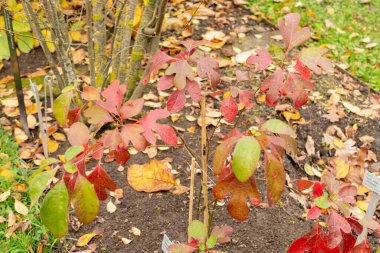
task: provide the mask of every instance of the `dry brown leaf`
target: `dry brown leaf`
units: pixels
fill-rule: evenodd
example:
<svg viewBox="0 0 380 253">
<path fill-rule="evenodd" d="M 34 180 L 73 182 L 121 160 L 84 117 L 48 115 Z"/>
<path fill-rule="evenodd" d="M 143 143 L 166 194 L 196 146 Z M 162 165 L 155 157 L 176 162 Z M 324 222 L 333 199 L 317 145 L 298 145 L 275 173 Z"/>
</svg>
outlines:
<svg viewBox="0 0 380 253">
<path fill-rule="evenodd" d="M 38 123 L 36 119 L 32 114 L 28 114 L 27 116 L 27 120 L 28 128 L 31 129 L 35 129 L 35 127 L 36 127 Z"/>
<path fill-rule="evenodd" d="M 115 212 L 117 208 L 116 206 L 112 201 L 111 199 L 107 204 L 106 208 L 109 213 L 113 213 Z"/>
<path fill-rule="evenodd" d="M 8 191 L 2 193 L 1 195 L 0 193 L 0 202 L 2 202 L 6 200 L 10 195 L 10 190 L 6 190 Z"/>
<path fill-rule="evenodd" d="M 307 152 L 309 156 L 314 155 L 315 155 L 315 150 L 314 141 L 312 137 L 311 136 L 307 136 L 307 140 L 305 146 Z"/>
<path fill-rule="evenodd" d="M 138 164 L 131 165 L 128 170 L 127 178 L 130 185 L 134 190 L 138 191 L 151 192 L 155 192 L 163 190 L 171 190 L 177 184 L 171 172 L 171 168 L 168 166 L 168 162 L 164 160 L 162 161 L 157 160 L 153 160 L 149 163 L 140 165 Z"/>
<path fill-rule="evenodd" d="M 140 236 L 141 234 L 141 230 L 135 227 L 133 227 L 132 226 L 131 231 L 135 236 Z"/>
<path fill-rule="evenodd" d="M 28 139 L 28 137 L 22 129 L 16 127 L 14 130 L 14 137 L 16 142 L 18 143 L 22 143 Z"/>
<path fill-rule="evenodd" d="M 15 200 L 15 210 L 19 213 L 26 216 L 26 214 L 27 216 L 29 211 L 28 209 L 25 205 L 16 199 Z"/>
</svg>

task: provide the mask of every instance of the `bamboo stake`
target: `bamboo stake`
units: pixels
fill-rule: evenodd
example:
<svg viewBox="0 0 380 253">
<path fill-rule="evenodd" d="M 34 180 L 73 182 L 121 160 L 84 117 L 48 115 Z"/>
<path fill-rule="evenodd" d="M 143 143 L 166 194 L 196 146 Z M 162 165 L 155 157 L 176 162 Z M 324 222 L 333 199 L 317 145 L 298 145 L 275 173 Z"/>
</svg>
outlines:
<svg viewBox="0 0 380 253">
<path fill-rule="evenodd" d="M 88 49 L 89 67 L 90 71 L 91 85 L 95 86 L 95 77 L 94 54 L 93 35 L 93 29 L 92 24 L 93 26 L 92 7 L 91 2 L 90 0 L 86 0 L 86 19 L 87 29 L 88 45 Z"/>
<path fill-rule="evenodd" d="M 43 146 L 43 150 L 45 158 L 48 158 L 49 154 L 48 153 L 47 140 L 47 136 L 45 126 L 43 119 L 42 112 L 41 108 L 40 103 L 39 93 L 37 87 L 35 83 L 33 83 L 31 79 L 29 79 L 30 83 L 35 99 L 38 113 L 38 117 L 40 132 L 41 137 Z"/>
<path fill-rule="evenodd" d="M 190 196 L 189 209 L 189 213 L 188 224 L 190 225 L 192 221 L 193 214 L 194 196 L 194 188 L 195 170 L 195 159 L 196 158 L 192 157 L 191 168 L 190 166 L 191 171 L 190 184 Z M 191 236 L 189 234 L 188 236 L 188 242 L 192 241 L 191 240 Z"/>
<path fill-rule="evenodd" d="M 207 172 L 207 149 L 206 145 L 207 145 L 206 124 L 206 110 L 205 95 L 202 95 L 201 102 L 201 121 L 202 125 L 201 129 L 202 161 L 202 189 L 203 193 L 204 213 L 204 223 L 206 227 L 208 227 L 209 219 L 208 198 L 208 190 L 207 181 L 208 183 L 207 177 L 208 179 Z"/>
<path fill-rule="evenodd" d="M 16 93 L 19 106 L 20 116 L 20 120 L 24 131 L 29 137 L 30 135 L 27 120 L 26 110 L 25 106 L 23 90 L 20 73 L 18 60 L 15 45 L 13 29 L 11 20 L 4 4 L 3 7 L 3 14 L 7 31 L 7 35 L 10 54 L 11 66 L 14 78 L 15 84 Z"/>
</svg>

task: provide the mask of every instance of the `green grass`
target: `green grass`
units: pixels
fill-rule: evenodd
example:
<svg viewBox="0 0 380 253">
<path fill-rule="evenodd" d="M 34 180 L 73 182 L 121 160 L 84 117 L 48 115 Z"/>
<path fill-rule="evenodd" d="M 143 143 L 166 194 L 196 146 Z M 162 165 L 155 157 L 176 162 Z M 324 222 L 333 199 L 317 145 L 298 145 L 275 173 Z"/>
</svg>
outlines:
<svg viewBox="0 0 380 253">
<path fill-rule="evenodd" d="M 380 0 L 373 0 L 368 4 L 361 4 L 359 0 L 323 0 L 319 3 L 315 0 L 285 0 L 276 2 L 273 0 L 250 0 L 255 11 L 264 15 L 271 21 L 276 24 L 279 18 L 290 12 L 296 12 L 301 14 L 301 24 L 308 26 L 313 30 L 313 40 L 307 43 L 329 48 L 331 58 L 336 62 L 348 65 L 348 71 L 370 84 L 373 89 L 380 91 L 380 25 Z M 367 45 L 366 38 L 370 38 L 370 43 L 377 43 L 377 45 L 371 48 L 366 48 Z M 324 22 L 328 19 L 334 26 L 328 28 Z"/>
<path fill-rule="evenodd" d="M 39 218 L 38 211 L 39 213 L 38 206 L 31 209 L 26 217 L 16 212 L 14 206 L 14 198 L 17 198 L 18 200 L 29 208 L 30 200 L 27 191 L 20 192 L 13 188 L 17 185 L 27 185 L 28 172 L 22 165 L 22 161 L 18 156 L 18 145 L 9 134 L 0 127 L 0 168 L 3 168 L 4 164 L 11 163 L 9 169 L 14 177 L 10 178 L 4 177 L 4 169 L 0 176 L 0 194 L 10 189 L 12 194 L 4 202 L 0 202 L 0 216 L 6 219 L 7 221 L 0 223 L 0 252 L 37 252 L 38 245 L 41 241 L 45 241 L 46 244 L 53 245 L 55 239 L 49 234 L 47 230 L 42 224 Z M 4 237 L 9 230 L 7 225 L 8 217 L 8 213 L 10 210 L 25 221 L 26 219 L 29 224 L 28 228 L 23 232 L 17 230 L 8 238 Z M 53 252 L 50 246 L 44 246 L 42 252 Z"/>
</svg>

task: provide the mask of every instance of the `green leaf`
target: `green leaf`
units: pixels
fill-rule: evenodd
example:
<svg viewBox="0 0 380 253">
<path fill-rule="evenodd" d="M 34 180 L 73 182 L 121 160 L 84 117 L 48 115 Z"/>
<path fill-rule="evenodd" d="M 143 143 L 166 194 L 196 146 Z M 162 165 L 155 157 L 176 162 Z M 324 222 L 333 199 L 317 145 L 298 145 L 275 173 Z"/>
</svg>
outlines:
<svg viewBox="0 0 380 253">
<path fill-rule="evenodd" d="M 42 204 L 41 209 L 41 218 L 43 223 L 51 232 L 54 236 L 59 238 L 65 236 L 68 231 L 68 225 L 67 220 L 69 200 L 69 194 L 65 184 L 63 181 L 60 181 L 48 192 Z"/>
<path fill-rule="evenodd" d="M 73 95 L 72 92 L 68 92 L 68 93 L 61 94 L 54 102 L 53 109 L 53 113 L 55 117 L 59 123 L 62 127 L 66 127 L 66 123 L 68 114 L 69 112 L 71 100 Z"/>
<path fill-rule="evenodd" d="M 17 20 L 13 19 L 12 21 L 12 25 L 14 32 L 18 34 L 28 32 L 32 31 L 31 30 L 31 28 L 27 20 L 23 18 L 20 18 L 20 20 Z M 32 35 L 32 40 L 34 40 L 33 37 Z"/>
<path fill-rule="evenodd" d="M 269 131 L 277 134 L 281 134 L 288 135 L 294 137 L 296 137 L 296 134 L 294 130 L 287 124 L 280 120 L 274 119 L 272 119 L 267 121 L 261 126 L 261 130 L 265 131 Z"/>
<path fill-rule="evenodd" d="M 29 183 L 30 183 L 32 179 L 40 173 L 48 166 L 54 163 L 56 163 L 61 162 L 58 159 L 50 157 L 49 157 L 45 159 L 41 162 L 41 163 L 38 169 L 34 170 L 32 174 L 29 178 Z"/>
<path fill-rule="evenodd" d="M 76 166 L 70 162 L 66 162 L 63 167 L 64 167 L 64 168 L 67 172 L 72 174 L 76 172 L 77 170 Z"/>
<path fill-rule="evenodd" d="M 92 184 L 83 176 L 80 173 L 78 178 L 77 178 L 71 200 L 74 207 L 75 212 L 80 222 L 87 224 L 91 223 L 96 217 L 99 211 L 99 200 Z"/>
<path fill-rule="evenodd" d="M 10 54 L 8 42 L 7 37 L 5 32 L 1 31 L 0 32 L 0 61 L 4 60 L 2 59 L 8 60 L 10 58 Z"/>
<path fill-rule="evenodd" d="M 53 178 L 57 171 L 57 169 L 53 169 L 37 174 L 29 183 L 29 193 L 31 201 L 30 207 L 31 206 L 32 207 L 38 200 L 46 188 L 48 181 Z"/>
<path fill-rule="evenodd" d="M 215 247 L 217 242 L 217 238 L 216 235 L 212 235 L 207 239 L 206 243 L 207 249 L 211 249 Z"/>
<path fill-rule="evenodd" d="M 251 136 L 246 136 L 248 137 L 241 138 L 234 148 L 232 164 L 233 171 L 237 179 L 241 182 L 246 182 L 256 170 L 261 150 L 260 146 L 258 142 L 255 138 Z"/>
<path fill-rule="evenodd" d="M 16 36 L 16 42 L 19 50 L 24 53 L 29 53 L 34 47 L 34 40 L 33 36 L 31 32 L 20 32 L 19 35 Z"/>
<path fill-rule="evenodd" d="M 329 195 L 325 194 L 319 197 L 314 200 L 315 205 L 319 207 L 319 208 L 326 209 L 330 207 L 331 205 L 330 201 L 328 200 L 328 196 Z"/>
<path fill-rule="evenodd" d="M 84 148 L 83 146 L 73 146 L 69 148 L 68 148 L 65 153 L 65 161 L 70 161 L 74 158 L 79 154 L 82 152 L 83 152 Z"/>
<path fill-rule="evenodd" d="M 74 90 L 74 86 L 70 85 L 66 86 L 62 91 L 62 93 L 66 93 L 70 91 Z"/>
<path fill-rule="evenodd" d="M 197 240 L 204 241 L 207 237 L 207 228 L 203 223 L 198 220 L 193 220 L 189 226 L 188 229 L 188 234 L 193 238 Z"/>
</svg>

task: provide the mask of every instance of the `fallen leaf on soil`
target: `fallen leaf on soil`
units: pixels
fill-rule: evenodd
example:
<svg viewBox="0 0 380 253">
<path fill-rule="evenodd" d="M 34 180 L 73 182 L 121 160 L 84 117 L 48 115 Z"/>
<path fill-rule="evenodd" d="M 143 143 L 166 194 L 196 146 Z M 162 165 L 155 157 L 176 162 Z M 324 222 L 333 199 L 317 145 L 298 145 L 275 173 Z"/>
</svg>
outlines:
<svg viewBox="0 0 380 253">
<path fill-rule="evenodd" d="M 314 141 L 312 137 L 311 136 L 307 136 L 307 140 L 305 146 L 307 152 L 309 156 L 312 155 L 316 154 L 315 153 Z"/>
<path fill-rule="evenodd" d="M 126 245 L 130 244 L 132 240 L 122 237 L 121 238 L 120 240 Z"/>
<path fill-rule="evenodd" d="M 176 183 L 171 172 L 171 170 L 168 166 L 166 161 L 153 160 L 149 163 L 140 165 L 138 164 L 131 165 L 128 169 L 128 173 L 127 176 L 128 182 L 133 189 L 137 191 L 151 192 L 155 192 L 163 190 L 170 190 L 175 187 Z"/>
<path fill-rule="evenodd" d="M 28 137 L 25 133 L 24 131 L 19 128 L 16 127 L 14 130 L 14 137 L 17 143 L 22 143 L 28 139 Z"/>
<path fill-rule="evenodd" d="M 141 234 L 141 233 L 140 229 L 136 228 L 137 227 L 133 227 L 132 226 L 131 231 L 135 236 L 140 236 Z"/>
<path fill-rule="evenodd" d="M 88 233 L 81 236 L 78 240 L 76 244 L 76 246 L 81 247 L 82 247 L 88 244 L 91 240 L 93 238 L 97 235 L 99 234 L 93 232 L 92 233 Z"/>
<path fill-rule="evenodd" d="M 349 165 L 343 158 L 339 157 L 334 157 L 333 159 L 332 157 L 332 162 L 335 167 L 336 174 L 336 178 L 339 179 L 345 178 L 348 175 L 350 166 Z"/>
<path fill-rule="evenodd" d="M 117 208 L 116 206 L 112 201 L 111 199 L 107 204 L 106 208 L 109 213 L 113 213 L 115 212 Z"/>
</svg>

